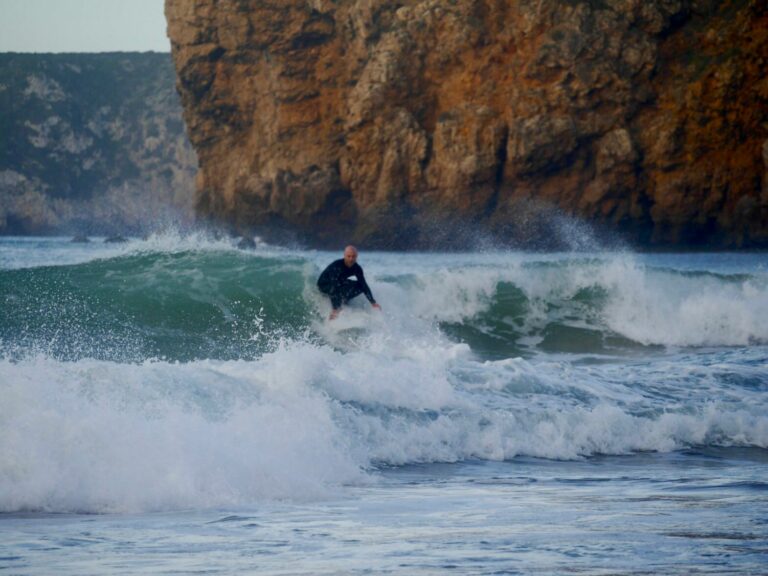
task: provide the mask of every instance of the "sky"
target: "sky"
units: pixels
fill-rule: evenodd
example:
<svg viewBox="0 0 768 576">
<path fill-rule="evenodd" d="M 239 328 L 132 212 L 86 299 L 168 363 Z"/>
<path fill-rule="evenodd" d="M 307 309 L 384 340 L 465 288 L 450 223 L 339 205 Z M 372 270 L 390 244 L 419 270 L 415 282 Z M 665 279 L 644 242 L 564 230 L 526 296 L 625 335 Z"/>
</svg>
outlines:
<svg viewBox="0 0 768 576">
<path fill-rule="evenodd" d="M 166 23 L 164 15 L 164 0 L 0 0 L 0 52 L 80 52 L 145 51 L 170 52 L 170 43 L 166 36 Z"/>
</svg>

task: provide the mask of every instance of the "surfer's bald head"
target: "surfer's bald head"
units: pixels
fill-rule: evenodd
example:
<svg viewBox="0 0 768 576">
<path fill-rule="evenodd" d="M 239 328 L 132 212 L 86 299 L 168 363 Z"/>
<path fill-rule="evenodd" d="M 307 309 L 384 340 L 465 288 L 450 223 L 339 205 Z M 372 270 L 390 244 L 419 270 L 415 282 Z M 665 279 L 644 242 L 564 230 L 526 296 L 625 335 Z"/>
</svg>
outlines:
<svg viewBox="0 0 768 576">
<path fill-rule="evenodd" d="M 345 265 L 349 267 L 353 266 L 356 262 L 358 254 L 357 250 L 354 245 L 349 245 L 345 247 L 344 254 L 344 259 Z"/>
</svg>

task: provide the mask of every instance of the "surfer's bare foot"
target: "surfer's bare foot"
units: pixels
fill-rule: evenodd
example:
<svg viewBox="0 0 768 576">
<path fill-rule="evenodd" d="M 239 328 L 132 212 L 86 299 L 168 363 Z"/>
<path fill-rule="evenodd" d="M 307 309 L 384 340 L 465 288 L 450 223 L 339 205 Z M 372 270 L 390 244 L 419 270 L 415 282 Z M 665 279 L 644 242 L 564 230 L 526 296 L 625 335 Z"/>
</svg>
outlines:
<svg viewBox="0 0 768 576">
<path fill-rule="evenodd" d="M 333 309 L 329 316 L 329 320 L 333 320 L 338 317 L 339 314 L 339 310 L 337 309 Z"/>
</svg>

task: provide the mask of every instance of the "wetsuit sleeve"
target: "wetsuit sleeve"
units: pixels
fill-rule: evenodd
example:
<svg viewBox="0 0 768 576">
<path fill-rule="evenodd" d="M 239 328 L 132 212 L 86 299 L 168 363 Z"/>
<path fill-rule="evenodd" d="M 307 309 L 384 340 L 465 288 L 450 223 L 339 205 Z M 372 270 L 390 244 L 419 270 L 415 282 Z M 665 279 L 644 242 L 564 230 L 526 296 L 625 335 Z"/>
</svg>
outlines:
<svg viewBox="0 0 768 576">
<path fill-rule="evenodd" d="M 362 267 L 356 264 L 357 268 L 356 273 L 361 286 L 366 297 L 371 304 L 375 304 L 376 302 L 372 294 L 372 292 L 366 281 L 363 271 Z"/>
<path fill-rule="evenodd" d="M 317 281 L 317 286 L 321 291 L 325 291 L 329 284 L 328 277 L 329 275 L 327 266 L 320 275 Z"/>
</svg>

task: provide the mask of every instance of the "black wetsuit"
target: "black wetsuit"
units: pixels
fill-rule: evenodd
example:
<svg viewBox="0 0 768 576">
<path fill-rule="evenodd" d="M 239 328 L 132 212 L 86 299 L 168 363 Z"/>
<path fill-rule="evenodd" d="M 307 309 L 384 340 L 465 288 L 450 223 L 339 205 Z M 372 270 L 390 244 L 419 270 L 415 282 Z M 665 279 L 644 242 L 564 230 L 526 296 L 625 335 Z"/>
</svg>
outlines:
<svg viewBox="0 0 768 576">
<path fill-rule="evenodd" d="M 330 264 L 321 274 L 317 282 L 320 291 L 329 296 L 334 310 L 339 309 L 342 305 L 360 294 L 364 294 L 371 304 L 376 304 L 375 300 L 364 276 L 363 269 L 356 263 L 348 268 L 342 258 Z M 358 280 L 348 280 L 354 275 Z"/>
</svg>

